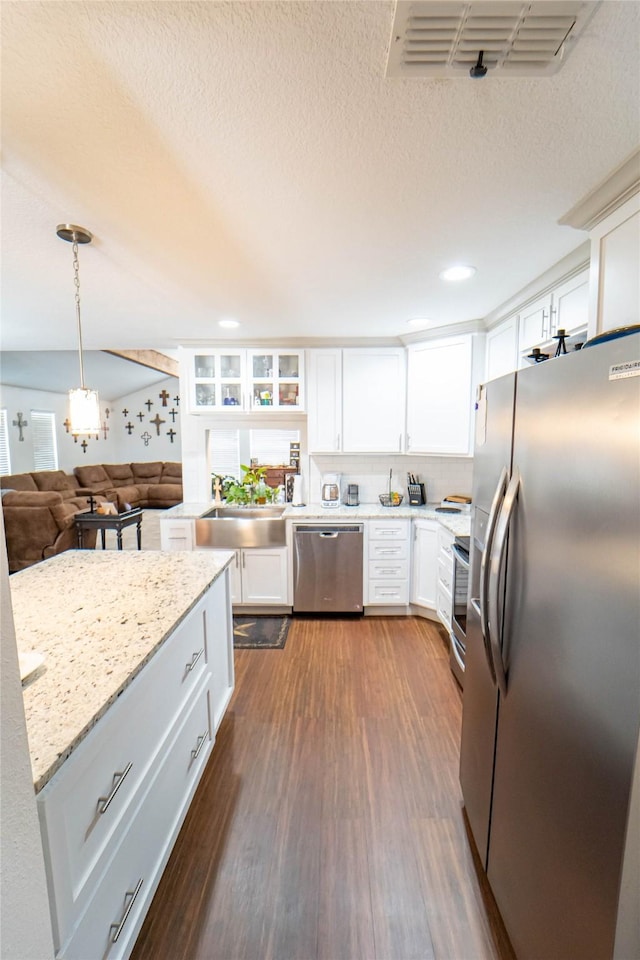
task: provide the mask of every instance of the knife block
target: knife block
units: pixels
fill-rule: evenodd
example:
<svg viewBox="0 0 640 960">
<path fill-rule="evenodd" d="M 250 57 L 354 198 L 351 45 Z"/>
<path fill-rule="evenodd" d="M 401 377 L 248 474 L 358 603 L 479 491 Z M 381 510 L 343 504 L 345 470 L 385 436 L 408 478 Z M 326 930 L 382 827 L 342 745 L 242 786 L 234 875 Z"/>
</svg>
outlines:
<svg viewBox="0 0 640 960">
<path fill-rule="evenodd" d="M 410 483 L 407 486 L 409 498 L 409 505 L 422 505 L 426 504 L 426 491 L 424 483 L 418 483 L 414 484 Z"/>
</svg>

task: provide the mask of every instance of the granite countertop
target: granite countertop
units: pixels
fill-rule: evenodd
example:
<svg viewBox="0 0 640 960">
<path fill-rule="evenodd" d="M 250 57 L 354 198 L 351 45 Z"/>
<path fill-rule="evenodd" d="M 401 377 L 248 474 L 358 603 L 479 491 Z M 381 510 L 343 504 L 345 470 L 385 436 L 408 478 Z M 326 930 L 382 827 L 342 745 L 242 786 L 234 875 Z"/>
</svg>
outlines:
<svg viewBox="0 0 640 960">
<path fill-rule="evenodd" d="M 157 551 L 76 551 L 66 552 L 11 576 L 10 585 L 18 653 L 38 652 L 44 655 L 44 664 L 24 683 L 23 694 L 35 792 L 42 788 L 131 681 L 234 557 L 230 551 L 208 551 L 165 553 Z"/>
<path fill-rule="evenodd" d="M 376 519 L 422 519 L 437 520 L 446 529 L 458 536 L 466 536 L 470 535 L 471 515 L 468 507 L 463 507 L 461 514 L 446 514 L 436 512 L 437 503 L 420 506 L 411 506 L 404 503 L 397 507 L 385 507 L 378 503 L 362 503 L 358 506 L 353 507 L 342 505 L 336 508 L 323 508 L 319 503 L 306 505 L 302 507 L 287 506 L 283 515 L 288 520 L 310 520 L 321 519 L 328 522 L 334 521 L 343 522 Z M 198 519 L 215 506 L 213 501 L 197 503 L 181 503 L 167 510 L 165 516 L 171 519 Z"/>
</svg>

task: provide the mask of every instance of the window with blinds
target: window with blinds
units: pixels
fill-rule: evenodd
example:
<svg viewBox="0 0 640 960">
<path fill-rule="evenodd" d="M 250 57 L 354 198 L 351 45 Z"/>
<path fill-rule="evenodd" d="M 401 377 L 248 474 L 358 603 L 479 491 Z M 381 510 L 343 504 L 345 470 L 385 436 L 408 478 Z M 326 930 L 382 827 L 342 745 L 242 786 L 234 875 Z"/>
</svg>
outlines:
<svg viewBox="0 0 640 960">
<path fill-rule="evenodd" d="M 217 429 L 211 431 L 209 439 L 210 449 L 209 449 L 211 469 L 212 474 L 222 476 L 232 476 L 238 480 L 241 474 L 240 463 L 240 441 L 238 429 Z"/>
<path fill-rule="evenodd" d="M 7 410 L 3 408 L 0 412 L 0 475 L 8 475 L 11 473 L 10 452 L 9 446 L 8 423 Z"/>
<path fill-rule="evenodd" d="M 270 429 L 266 430 L 250 430 L 250 456 L 260 464 L 277 466 L 282 465 L 288 465 L 290 461 L 290 443 L 299 441 L 299 430 L 283 430 Z"/>
<path fill-rule="evenodd" d="M 55 422 L 55 414 L 47 411 L 31 410 L 31 421 L 33 444 L 34 466 L 35 470 L 53 470 L 58 469 L 58 458 Z"/>
</svg>

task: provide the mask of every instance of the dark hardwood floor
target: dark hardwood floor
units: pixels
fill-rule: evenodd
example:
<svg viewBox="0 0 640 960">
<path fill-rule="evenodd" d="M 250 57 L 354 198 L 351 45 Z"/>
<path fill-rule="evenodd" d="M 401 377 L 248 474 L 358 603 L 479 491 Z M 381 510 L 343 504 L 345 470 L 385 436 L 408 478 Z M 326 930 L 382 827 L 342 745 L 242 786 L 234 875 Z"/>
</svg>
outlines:
<svg viewBox="0 0 640 960">
<path fill-rule="evenodd" d="M 236 692 L 217 736 L 216 745 L 137 942 L 133 960 L 414 960 L 502 960 L 513 957 L 477 878 L 465 831 L 458 777 L 458 749 L 462 696 L 450 672 L 443 634 L 435 624 L 417 618 L 293 619 L 285 650 L 236 650 Z"/>
</svg>

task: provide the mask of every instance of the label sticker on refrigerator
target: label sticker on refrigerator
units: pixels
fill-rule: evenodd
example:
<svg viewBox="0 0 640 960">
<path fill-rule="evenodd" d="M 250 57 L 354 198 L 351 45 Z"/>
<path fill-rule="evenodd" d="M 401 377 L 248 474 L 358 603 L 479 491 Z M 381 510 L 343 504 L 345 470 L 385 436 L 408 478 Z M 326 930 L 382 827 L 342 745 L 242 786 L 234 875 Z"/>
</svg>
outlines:
<svg viewBox="0 0 640 960">
<path fill-rule="evenodd" d="M 623 363 L 615 364 L 610 367 L 609 378 L 610 381 L 638 376 L 640 376 L 640 360 L 636 360 Z"/>
</svg>

